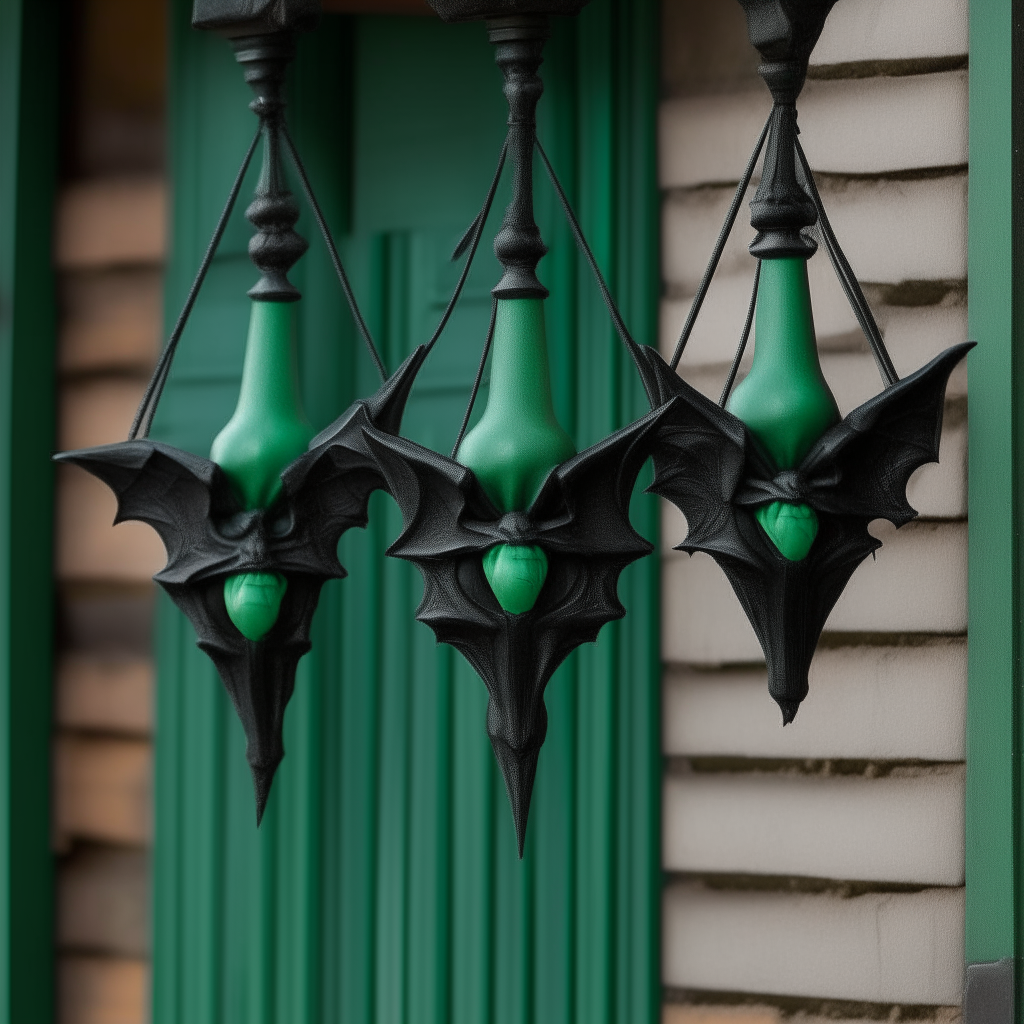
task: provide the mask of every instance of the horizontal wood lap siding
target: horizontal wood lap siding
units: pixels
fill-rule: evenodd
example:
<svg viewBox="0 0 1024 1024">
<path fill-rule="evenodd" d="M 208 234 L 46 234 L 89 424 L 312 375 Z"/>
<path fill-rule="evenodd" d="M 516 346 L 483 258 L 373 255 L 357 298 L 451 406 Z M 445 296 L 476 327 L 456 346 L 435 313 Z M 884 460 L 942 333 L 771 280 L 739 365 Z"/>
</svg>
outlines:
<svg viewBox="0 0 1024 1024">
<path fill-rule="evenodd" d="M 658 747 L 657 572 L 653 560 L 626 572 L 619 590 L 631 614 L 561 670 L 548 691 L 549 737 L 541 758 L 525 861 L 518 863 L 505 792 L 484 732 L 486 690 L 463 660 L 412 619 L 423 585 L 413 568 L 382 556 L 401 525 L 393 502 L 378 494 L 366 532 L 353 532 L 341 545 L 349 579 L 326 588 L 286 722 L 286 754 L 261 831 L 256 833 L 241 731 L 188 625 L 165 603 L 160 615 L 159 655 L 154 1020 L 159 1024 L 313 1024 L 468 1024 L 652 1022 L 658 1017 Z M 458 273 L 447 257 L 482 197 L 501 143 L 505 115 L 498 74 L 481 25 L 446 27 L 433 19 L 324 18 L 317 33 L 303 39 L 291 97 L 296 137 L 343 247 L 354 284 L 391 367 L 430 333 Z M 579 23 L 558 23 L 545 61 L 544 141 L 574 198 L 597 255 L 640 338 L 654 339 L 657 320 L 657 195 L 654 183 L 655 88 L 650 58 L 656 5 L 595 0 Z M 224 43 L 190 33 L 184 2 L 176 6 L 173 104 L 175 208 L 167 308 L 175 311 L 251 129 L 241 77 Z M 551 251 L 540 270 L 552 293 L 548 311 L 557 412 L 585 446 L 644 411 L 639 388 L 549 189 L 539 177 L 538 217 Z M 252 271 L 244 255 L 249 227 L 236 217 L 185 339 L 158 424 L 160 435 L 201 453 L 230 412 L 237 390 Z M 352 330 L 321 245 L 316 239 L 294 276 L 301 290 L 301 369 L 307 409 L 318 427 L 377 384 Z M 422 374 L 407 413 L 406 432 L 436 449 L 449 451 L 474 372 L 498 267 L 485 245 L 461 310 Z M 638 498 L 635 520 L 653 538 L 657 529 L 657 506 Z"/>
<path fill-rule="evenodd" d="M 675 511 L 663 511 L 664 748 L 669 757 L 663 792 L 665 892 L 663 981 L 667 990 L 666 1021 L 745 1020 L 752 1003 L 766 1021 L 797 1013 L 854 1019 L 908 1013 L 934 1021 L 958 1014 L 963 980 L 965 728 L 967 693 L 967 374 L 960 368 L 951 381 L 942 438 L 942 463 L 916 473 L 908 494 L 922 517 L 900 531 L 880 522 L 871 528 L 885 546 L 859 569 L 832 613 L 811 670 L 811 690 L 793 725 L 782 730 L 755 636 L 720 569 L 706 556 L 674 553 L 687 527 Z M 967 6 L 964 0 L 846 0 L 837 5 L 814 56 L 800 107 L 801 137 L 837 233 L 872 303 L 899 371 L 906 375 L 967 334 Z M 660 111 L 663 253 L 662 352 L 673 348 L 743 166 L 771 104 L 752 55 L 745 65 L 730 41 L 746 32 L 737 4 L 711 18 L 696 0 L 675 0 L 677 25 L 695 24 L 706 34 L 688 46 L 705 50 L 703 80 L 678 70 Z M 747 310 L 754 263 L 746 250 L 753 234 L 741 216 L 681 366 L 685 377 L 717 399 Z M 827 260 L 821 253 L 809 265 L 822 367 L 844 413 L 881 390 L 881 381 Z"/>
<path fill-rule="evenodd" d="M 55 343 L 55 306 L 50 247 L 57 158 L 58 9 L 52 2 L 0 4 L 0 251 L 0 752 L 0 1020 L 8 1024 L 30 1020 L 46 1024 L 53 1019 L 52 854 L 50 848 L 50 787 L 49 754 L 52 622 L 51 562 L 53 414 L 53 366 Z"/>
</svg>

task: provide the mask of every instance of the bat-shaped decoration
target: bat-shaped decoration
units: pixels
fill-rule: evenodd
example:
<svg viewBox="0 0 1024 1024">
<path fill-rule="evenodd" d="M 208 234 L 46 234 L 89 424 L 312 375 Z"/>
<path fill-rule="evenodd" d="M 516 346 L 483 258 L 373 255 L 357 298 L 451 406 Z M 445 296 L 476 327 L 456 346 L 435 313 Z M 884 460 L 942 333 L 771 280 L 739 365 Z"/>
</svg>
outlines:
<svg viewBox="0 0 1024 1024">
<path fill-rule="evenodd" d="M 108 484 L 118 499 L 117 521 L 138 520 L 153 525 L 166 547 L 167 565 L 154 577 L 194 625 L 198 644 L 213 660 L 245 730 L 256 799 L 257 825 L 262 818 L 274 775 L 283 755 L 282 730 L 285 710 L 293 691 L 298 660 L 310 649 L 310 628 L 323 583 L 346 575 L 337 558 L 337 544 L 345 530 L 366 524 L 369 496 L 384 484 L 368 448 L 368 435 L 398 433 L 410 389 L 427 351 L 423 346 L 389 379 L 360 314 L 336 249 L 285 124 L 283 91 L 287 64 L 295 54 L 294 33 L 315 23 L 320 6 L 314 0 L 196 0 L 193 23 L 229 37 L 256 97 L 251 106 L 260 121 L 183 310 L 160 359 L 126 442 L 57 455 L 58 460 L 78 464 Z M 178 343 L 226 225 L 259 139 L 264 141 L 264 159 L 255 197 L 245 214 L 257 229 L 248 250 L 262 276 L 248 293 L 253 300 L 238 405 L 206 458 L 146 438 Z M 323 434 L 314 439 L 300 403 L 294 347 L 294 305 L 301 297 L 286 275 L 308 245 L 293 229 L 300 212 L 286 184 L 281 153 L 288 152 L 324 237 L 355 319 L 384 382 L 373 397 L 358 401 Z"/>
<path fill-rule="evenodd" d="M 246 754 L 255 787 L 257 822 L 261 820 L 275 772 L 284 755 L 282 732 L 285 709 L 293 692 L 297 663 L 310 648 L 309 631 L 323 583 L 347 575 L 337 558 L 337 541 L 349 528 L 366 526 L 370 493 L 385 486 L 370 447 L 376 437 L 379 445 L 398 431 L 408 393 L 426 352 L 420 347 L 372 398 L 358 401 L 282 472 L 279 496 L 268 508 L 246 509 L 225 472 L 212 461 L 153 440 L 140 439 L 59 454 L 56 460 L 77 464 L 108 484 L 118 499 L 117 521 L 145 521 L 159 533 L 167 552 L 167 565 L 154 577 L 195 627 L 198 646 L 211 657 L 231 698 L 247 737 Z M 244 579 L 249 585 L 250 614 L 263 615 L 260 639 L 247 639 L 231 618 L 225 597 L 225 582 Z"/>
<path fill-rule="evenodd" d="M 506 783 L 521 856 L 538 757 L 548 727 L 543 693 L 555 669 L 581 644 L 595 641 L 602 626 L 626 614 L 616 592 L 621 570 L 654 549 L 631 526 L 628 513 L 634 482 L 652 447 L 652 433 L 667 408 L 652 413 L 553 469 L 526 511 L 501 512 L 472 471 L 460 463 L 403 438 L 380 434 L 368 435 L 369 444 L 390 493 L 395 496 L 403 517 L 403 531 L 387 554 L 412 562 L 424 576 L 424 594 L 416 616 L 433 630 L 438 641 L 452 645 L 469 661 L 488 688 L 487 732 Z M 520 561 L 511 567 L 529 596 L 513 592 L 511 598 L 495 583 L 494 556 Z"/>
<path fill-rule="evenodd" d="M 650 349 L 643 350 L 665 403 L 654 448 L 655 479 L 649 490 L 670 501 L 685 515 L 690 532 L 677 550 L 708 553 L 725 572 L 758 637 L 767 661 L 769 692 L 781 709 L 784 723 L 791 722 L 808 691 L 808 669 L 826 619 L 858 565 L 882 544 L 867 531 L 872 520 L 885 519 L 900 527 L 917 516 L 905 495 L 913 471 L 938 459 L 945 393 L 949 375 L 974 344 L 965 343 L 950 348 L 924 367 L 861 405 L 820 437 L 796 468 L 778 471 L 744 422 L 688 385 Z M 805 558 L 787 558 L 772 541 L 756 513 L 775 504 L 812 509 L 818 527 Z"/>
<path fill-rule="evenodd" d="M 972 346 L 956 345 L 904 380 L 900 381 L 859 284 L 833 232 L 798 137 L 796 102 L 806 77 L 809 58 L 835 0 L 739 0 L 747 15 L 750 40 L 765 59 L 759 70 L 774 98 L 773 110 L 745 171 L 669 367 L 652 350 L 645 350 L 645 385 L 672 409 L 661 420 L 654 453 L 655 477 L 651 490 L 673 502 L 684 513 L 690 530 L 679 550 L 709 553 L 725 572 L 758 637 L 767 662 L 769 692 L 781 708 L 784 724 L 791 722 L 808 691 L 808 668 L 827 618 L 858 565 L 881 545 L 867 530 L 873 519 L 886 519 L 899 528 L 917 515 L 905 498 L 910 477 L 921 465 L 938 460 L 945 393 L 950 374 Z M 758 232 L 749 250 L 759 261 L 746 325 L 719 406 L 679 379 L 675 370 L 763 148 L 765 166 L 751 206 L 751 224 Z M 815 225 L 877 361 L 886 389 L 842 419 L 819 364 L 806 265 L 818 248 L 811 231 Z M 732 389 L 755 314 L 757 327 L 754 359 L 748 376 Z"/>
</svg>

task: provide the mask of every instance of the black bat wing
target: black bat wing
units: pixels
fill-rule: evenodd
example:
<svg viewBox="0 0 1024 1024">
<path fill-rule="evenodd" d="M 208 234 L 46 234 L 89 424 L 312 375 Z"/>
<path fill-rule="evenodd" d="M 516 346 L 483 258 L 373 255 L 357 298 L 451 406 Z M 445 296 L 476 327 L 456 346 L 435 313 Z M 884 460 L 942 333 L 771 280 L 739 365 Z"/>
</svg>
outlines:
<svg viewBox="0 0 1024 1024">
<path fill-rule="evenodd" d="M 323 579 L 344 577 L 347 573 L 337 560 L 337 543 L 348 529 L 367 526 L 369 501 L 373 491 L 386 488 L 386 481 L 374 457 L 368 437 L 397 436 L 411 387 L 428 351 L 420 345 L 371 398 L 359 400 L 311 442 L 309 450 L 282 473 L 284 492 L 278 515 L 282 527 L 278 538 L 271 540 L 272 556 L 282 572 L 301 573 Z"/>
<path fill-rule="evenodd" d="M 784 722 L 790 722 L 807 691 L 807 673 L 820 633 L 832 608 L 858 564 L 879 544 L 863 529 L 850 531 L 851 522 L 835 517 L 822 520 L 818 536 L 807 558 L 799 562 L 788 561 L 773 545 L 754 516 L 755 507 L 781 496 L 772 481 L 773 474 L 742 422 L 679 379 L 651 349 L 646 355 L 666 412 L 657 427 L 654 449 L 655 479 L 650 490 L 672 502 L 686 516 L 689 532 L 678 550 L 709 553 L 723 570 L 753 627 L 766 658 L 770 693 L 782 710 Z M 744 492 L 751 498 L 746 506 L 739 501 Z"/>
<path fill-rule="evenodd" d="M 899 527 L 918 515 L 907 500 L 906 491 L 910 477 L 920 466 L 938 461 L 946 386 L 953 370 L 975 343 L 967 342 L 949 348 L 919 370 L 858 407 L 817 442 L 798 469 L 798 485 L 807 503 L 821 513 L 867 519 L 886 519 Z"/>
<path fill-rule="evenodd" d="M 739 531 L 733 500 L 751 462 L 761 471 L 757 452 L 743 423 L 689 385 L 667 366 L 655 350 L 643 348 L 650 375 L 657 383 L 657 395 L 662 398 L 661 415 L 654 436 L 653 451 L 655 475 L 650 491 L 672 502 L 687 517 L 688 536 L 676 549 L 690 552 L 703 551 L 713 556 L 742 561 L 751 557 L 746 543 Z"/>
<path fill-rule="evenodd" d="M 223 472 L 211 461 L 162 443 L 148 440 L 136 440 L 57 454 L 54 460 L 79 465 L 106 483 L 116 495 L 118 507 L 115 523 L 130 520 L 144 521 L 155 529 L 163 542 L 167 553 L 167 564 L 155 578 L 158 582 L 177 584 L 217 572 L 230 572 L 237 565 L 237 545 L 216 530 L 213 521 L 228 518 L 239 509 Z"/>
</svg>

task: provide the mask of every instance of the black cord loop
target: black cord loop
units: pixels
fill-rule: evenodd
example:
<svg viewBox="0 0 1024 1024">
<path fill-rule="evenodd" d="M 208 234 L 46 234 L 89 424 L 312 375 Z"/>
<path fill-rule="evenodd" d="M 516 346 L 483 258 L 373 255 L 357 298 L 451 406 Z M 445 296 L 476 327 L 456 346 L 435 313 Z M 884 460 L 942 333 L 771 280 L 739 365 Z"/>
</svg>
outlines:
<svg viewBox="0 0 1024 1024">
<path fill-rule="evenodd" d="M 246 153 L 190 289 L 185 302 L 151 377 L 137 411 L 128 435 L 128 441 L 148 437 L 154 415 L 162 394 L 176 350 L 210 266 L 218 248 L 255 150 L 263 132 L 262 122 L 257 129 Z"/>
<path fill-rule="evenodd" d="M 304 193 L 323 237 L 357 329 L 367 348 L 382 381 L 387 380 L 388 376 L 386 368 L 355 298 L 349 279 L 340 258 L 338 251 L 310 182 L 303 164 L 286 125 L 282 123 L 280 129 L 293 164 L 299 176 Z"/>
<path fill-rule="evenodd" d="M 762 264 L 761 260 L 757 260 L 751 297 L 743 330 L 729 373 L 718 404 L 724 408 L 727 402 L 731 392 L 743 357 L 746 349 L 753 324 L 756 308 Z"/>
<path fill-rule="evenodd" d="M 676 370 L 712 281 L 725 247 L 734 225 L 744 196 L 749 186 L 758 160 L 766 142 L 772 121 L 772 115 L 770 114 L 740 181 L 701 283 L 695 296 L 681 334 L 676 346 L 670 365 L 672 369 Z"/>
<path fill-rule="evenodd" d="M 553 186 L 561 203 L 564 213 L 572 231 L 578 247 L 592 270 L 617 333 L 637 366 L 639 346 L 630 333 L 624 321 L 591 249 L 583 233 L 580 223 L 559 179 L 539 139 L 535 139 L 535 145 L 541 157 Z"/>
<path fill-rule="evenodd" d="M 452 450 L 451 457 L 455 459 L 466 434 L 484 374 L 487 361 L 493 342 L 496 323 L 498 304 L 498 298 L 493 297 L 489 325 L 483 350 L 468 403 L 455 444 Z"/>
<path fill-rule="evenodd" d="M 805 154 L 799 140 L 796 141 L 796 150 L 804 184 L 808 189 L 817 209 L 819 231 L 837 276 L 871 349 L 886 389 L 892 386 L 900 379 L 885 345 L 882 336 L 860 284 L 839 243 L 830 223 Z"/>
<path fill-rule="evenodd" d="M 457 244 L 451 258 L 455 262 L 469 249 L 467 259 L 451 297 L 439 323 L 425 347 L 428 352 L 432 350 L 443 332 L 457 304 L 470 273 L 505 165 L 508 149 L 507 137 L 501 151 L 497 167 L 481 210 Z"/>
</svg>

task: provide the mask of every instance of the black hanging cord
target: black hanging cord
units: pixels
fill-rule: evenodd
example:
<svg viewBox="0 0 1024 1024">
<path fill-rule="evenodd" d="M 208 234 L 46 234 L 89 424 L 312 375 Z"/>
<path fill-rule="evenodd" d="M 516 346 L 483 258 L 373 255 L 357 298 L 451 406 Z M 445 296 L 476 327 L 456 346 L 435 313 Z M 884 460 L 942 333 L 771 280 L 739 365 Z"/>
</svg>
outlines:
<svg viewBox="0 0 1024 1024">
<path fill-rule="evenodd" d="M 286 125 L 282 122 L 280 129 L 293 164 L 299 176 L 303 190 L 325 242 L 351 312 L 352 317 L 373 361 L 382 381 L 387 379 L 387 370 L 356 301 L 349 279 L 340 258 L 338 251 L 310 182 L 303 164 Z"/>
<path fill-rule="evenodd" d="M 263 129 L 262 123 L 257 129 L 244 158 L 185 302 L 158 362 L 136 413 L 127 440 L 135 440 L 138 436 L 147 437 L 165 384 L 176 349 L 223 235 L 256 147 L 261 137 Z"/>
<path fill-rule="evenodd" d="M 482 381 L 488 357 L 492 346 L 496 323 L 498 303 L 496 296 L 492 301 L 491 314 L 485 344 L 479 364 L 469 400 L 451 456 L 454 460 L 466 434 L 473 410 Z"/>
<path fill-rule="evenodd" d="M 683 352 L 691 334 L 696 320 L 733 227 L 745 194 L 752 178 L 756 165 L 766 141 L 772 121 L 770 114 L 738 186 L 712 255 L 692 304 L 670 364 L 673 370 L 677 369 Z"/>
<path fill-rule="evenodd" d="M 631 335 L 612 296 L 594 255 L 583 233 L 577 217 L 539 139 L 535 139 L 535 144 L 560 201 L 575 238 L 578 247 L 587 261 L 594 275 L 616 330 L 631 356 L 636 360 L 639 347 Z"/>
<path fill-rule="evenodd" d="M 720 398 L 719 405 L 724 408 L 731 392 L 744 354 L 747 346 L 755 315 L 762 262 L 758 259 L 755 272 L 750 302 L 744 326 L 729 374 Z"/>
<path fill-rule="evenodd" d="M 841 248 L 830 223 L 805 154 L 798 139 L 796 149 L 802 172 L 802 176 L 817 209 L 819 230 L 838 278 L 870 346 L 885 386 L 890 387 L 900 380 L 884 343 L 882 336 L 866 298 L 853 270 Z"/>
<path fill-rule="evenodd" d="M 482 208 L 476 219 L 471 224 L 455 248 L 451 259 L 456 260 L 469 248 L 469 252 L 459 279 L 443 315 L 433 334 L 425 346 L 427 352 L 431 351 L 443 332 L 457 304 L 471 269 L 493 202 L 505 164 L 508 150 L 508 142 L 507 137 L 500 154 L 497 167 Z"/>
</svg>

